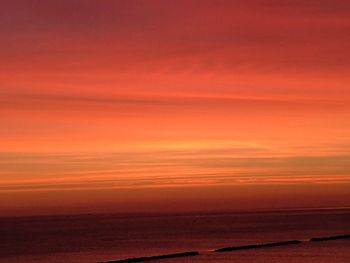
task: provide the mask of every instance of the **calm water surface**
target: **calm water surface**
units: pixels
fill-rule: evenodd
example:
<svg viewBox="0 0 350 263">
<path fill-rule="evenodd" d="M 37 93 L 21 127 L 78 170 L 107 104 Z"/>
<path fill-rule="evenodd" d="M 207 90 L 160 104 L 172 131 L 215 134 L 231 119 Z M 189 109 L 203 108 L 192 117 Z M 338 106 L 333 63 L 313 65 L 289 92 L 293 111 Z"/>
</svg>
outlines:
<svg viewBox="0 0 350 263">
<path fill-rule="evenodd" d="M 341 263 L 350 262 L 350 240 L 344 240 L 315 243 L 306 243 L 285 247 L 224 253 L 210 253 L 212 249 L 220 247 L 295 239 L 305 240 L 314 236 L 323 236 L 350 233 L 350 209 L 335 209 L 333 210 L 310 210 L 267 212 L 206 214 L 166 215 L 90 215 L 0 218 L 0 262 L 49 262 L 91 262 L 140 256 L 145 256 L 193 250 L 200 250 L 204 255 L 184 259 L 161 260 L 164 262 L 290 262 L 300 262 L 311 263 L 330 262 Z"/>
</svg>

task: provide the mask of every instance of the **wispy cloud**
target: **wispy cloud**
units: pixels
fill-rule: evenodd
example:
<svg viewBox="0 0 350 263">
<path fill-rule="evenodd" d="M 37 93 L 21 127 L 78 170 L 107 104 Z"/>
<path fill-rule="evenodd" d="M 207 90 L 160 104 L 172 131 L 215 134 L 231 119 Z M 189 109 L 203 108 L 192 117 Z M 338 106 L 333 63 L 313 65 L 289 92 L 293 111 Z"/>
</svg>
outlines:
<svg viewBox="0 0 350 263">
<path fill-rule="evenodd" d="M 349 66 L 349 0 L 274 1 L 179 0 L 175 1 L 152 0 L 116 1 L 90 0 L 17 0 L 1 3 L 0 16 L 0 193 L 20 205 L 22 193 L 30 192 L 32 207 L 38 199 L 42 204 L 47 199 L 34 197 L 38 193 L 71 203 L 79 191 L 101 189 L 104 194 L 110 189 L 163 189 L 172 187 L 179 192 L 188 186 L 212 186 L 250 185 L 271 186 L 281 184 L 289 186 L 306 184 L 310 186 L 331 186 L 333 193 L 348 183 L 349 170 L 350 92 Z M 75 192 L 68 197 L 55 195 L 55 191 Z M 83 202 L 88 195 L 81 195 L 76 202 Z"/>
<path fill-rule="evenodd" d="M 49 191 L 97 189 L 176 187 L 227 185 L 256 184 L 340 183 L 350 183 L 350 154 L 336 155 L 332 154 L 312 155 L 308 154 L 304 156 L 291 152 L 276 152 L 270 149 L 251 144 L 238 143 L 234 144 L 227 142 L 227 147 L 221 148 L 225 143 L 215 145 L 210 141 L 198 148 L 199 143 L 192 142 L 192 144 L 180 143 L 174 148 L 166 143 L 155 145 L 152 150 L 143 144 L 137 149 L 116 153 L 70 153 L 66 154 L 5 153 L 1 153 L 1 183 L 0 192 L 19 191 Z"/>
</svg>

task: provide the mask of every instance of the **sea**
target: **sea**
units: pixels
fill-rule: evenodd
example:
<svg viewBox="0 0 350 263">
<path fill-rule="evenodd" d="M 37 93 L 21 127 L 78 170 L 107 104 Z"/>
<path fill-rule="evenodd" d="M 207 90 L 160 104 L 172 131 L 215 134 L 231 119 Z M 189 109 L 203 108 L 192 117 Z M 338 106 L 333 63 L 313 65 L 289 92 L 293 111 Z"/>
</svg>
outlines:
<svg viewBox="0 0 350 263">
<path fill-rule="evenodd" d="M 157 213 L 149 214 L 92 214 L 14 217 L 0 217 L 0 262 L 51 263 L 66 262 L 70 263 L 93 262 L 98 262 L 189 251 L 200 251 L 200 256 L 158 260 L 154 262 L 235 262 L 302 263 L 350 263 L 350 240 L 346 239 L 318 242 L 309 242 L 310 237 L 317 237 L 350 234 L 350 208 L 345 208 L 327 209 L 305 209 L 262 211 L 224 211 L 168 214 Z M 295 245 L 218 253 L 212 250 L 223 247 L 245 245 L 292 240 L 296 240 L 304 241 Z"/>
</svg>

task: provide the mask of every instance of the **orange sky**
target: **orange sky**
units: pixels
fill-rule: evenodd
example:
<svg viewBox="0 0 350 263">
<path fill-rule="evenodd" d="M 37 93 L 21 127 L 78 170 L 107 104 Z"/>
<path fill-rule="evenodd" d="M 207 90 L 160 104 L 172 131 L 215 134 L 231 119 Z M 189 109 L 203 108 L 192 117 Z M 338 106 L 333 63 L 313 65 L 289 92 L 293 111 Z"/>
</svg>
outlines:
<svg viewBox="0 0 350 263">
<path fill-rule="evenodd" d="M 180 0 L 174 1 L 152 0 L 65 0 L 61 1 L 29 0 L 12 0 L 1 3 L 0 14 L 0 215 L 79 212 L 179 211 L 196 210 L 337 206 L 348 206 L 350 198 L 350 44 L 350 2 L 343 0 L 278 1 Z"/>
</svg>

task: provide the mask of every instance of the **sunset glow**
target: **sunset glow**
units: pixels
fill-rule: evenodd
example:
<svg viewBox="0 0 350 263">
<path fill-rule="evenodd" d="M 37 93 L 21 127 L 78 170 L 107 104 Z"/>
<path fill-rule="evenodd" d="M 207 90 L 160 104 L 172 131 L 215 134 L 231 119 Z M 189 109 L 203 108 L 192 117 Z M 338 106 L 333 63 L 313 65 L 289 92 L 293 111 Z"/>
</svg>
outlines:
<svg viewBox="0 0 350 263">
<path fill-rule="evenodd" d="M 180 0 L 172 1 L 150 0 L 65 0 L 61 1 L 17 0 L 2 2 L 0 10 L 0 213 L 6 215 L 81 212 L 185 211 L 192 210 L 349 206 L 350 194 L 350 33 L 350 1 L 273 1 Z"/>
</svg>

